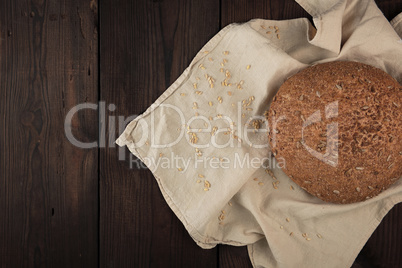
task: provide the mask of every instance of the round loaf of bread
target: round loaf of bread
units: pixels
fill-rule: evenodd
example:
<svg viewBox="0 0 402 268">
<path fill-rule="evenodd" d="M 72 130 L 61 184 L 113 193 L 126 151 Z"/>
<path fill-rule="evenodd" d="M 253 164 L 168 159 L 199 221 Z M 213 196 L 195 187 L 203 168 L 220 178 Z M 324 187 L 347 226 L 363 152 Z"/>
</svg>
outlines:
<svg viewBox="0 0 402 268">
<path fill-rule="evenodd" d="M 311 66 L 287 79 L 276 94 L 266 115 L 269 125 L 269 140 L 273 155 L 284 164 L 283 171 L 296 183 L 309 193 L 325 201 L 336 203 L 351 203 L 366 200 L 379 194 L 402 176 L 402 86 L 393 78 L 382 70 L 362 63 L 346 61 L 338 61 Z"/>
</svg>

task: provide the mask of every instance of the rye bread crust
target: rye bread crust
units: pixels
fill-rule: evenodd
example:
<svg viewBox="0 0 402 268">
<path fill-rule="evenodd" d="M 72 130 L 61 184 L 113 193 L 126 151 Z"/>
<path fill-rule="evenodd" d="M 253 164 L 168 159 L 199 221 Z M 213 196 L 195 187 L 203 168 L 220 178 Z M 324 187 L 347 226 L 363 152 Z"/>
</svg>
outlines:
<svg viewBox="0 0 402 268">
<path fill-rule="evenodd" d="M 277 93 L 266 115 L 269 123 L 269 141 L 274 157 L 285 160 L 284 172 L 296 183 L 311 194 L 325 201 L 335 203 L 351 203 L 366 200 L 379 194 L 402 176 L 402 86 L 393 78 L 382 70 L 362 63 L 345 61 L 338 61 L 315 65 L 305 69 L 286 80 Z"/>
</svg>

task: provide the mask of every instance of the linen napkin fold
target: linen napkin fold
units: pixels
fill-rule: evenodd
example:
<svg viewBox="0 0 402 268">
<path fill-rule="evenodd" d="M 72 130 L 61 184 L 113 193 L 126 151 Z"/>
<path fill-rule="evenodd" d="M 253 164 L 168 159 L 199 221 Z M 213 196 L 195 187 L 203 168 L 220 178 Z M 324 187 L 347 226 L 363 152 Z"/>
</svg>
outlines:
<svg viewBox="0 0 402 268">
<path fill-rule="evenodd" d="M 299 4 L 312 15 L 315 27 L 305 18 L 279 21 L 255 19 L 243 24 L 232 24 L 223 29 L 204 46 L 181 76 L 142 114 L 130 123 L 116 142 L 121 146 L 126 145 L 132 153 L 145 163 L 154 175 L 165 199 L 197 244 L 204 248 L 211 248 L 220 243 L 234 245 L 248 245 L 249 254 L 254 267 L 346 267 L 350 266 L 365 243 L 382 219 L 395 203 L 402 202 L 402 180 L 398 180 L 394 185 L 375 198 L 355 204 L 341 205 L 326 203 L 310 195 L 299 187 L 280 170 L 285 163 L 271 157 L 266 131 L 267 127 L 263 114 L 280 86 L 289 76 L 310 65 L 323 62 L 339 60 L 353 60 L 379 67 L 402 83 L 402 14 L 398 15 L 390 24 L 372 0 L 349 1 L 343 0 L 320 1 L 316 0 L 298 0 Z"/>
</svg>

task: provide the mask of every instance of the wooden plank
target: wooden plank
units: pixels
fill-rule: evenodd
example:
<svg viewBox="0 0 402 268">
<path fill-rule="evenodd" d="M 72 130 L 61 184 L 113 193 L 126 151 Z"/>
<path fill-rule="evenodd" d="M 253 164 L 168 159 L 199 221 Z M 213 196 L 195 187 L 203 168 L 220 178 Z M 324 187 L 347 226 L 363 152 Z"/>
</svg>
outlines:
<svg viewBox="0 0 402 268">
<path fill-rule="evenodd" d="M 221 0 L 221 26 L 223 27 L 231 23 L 242 22 L 246 22 L 252 19 L 256 18 L 278 20 L 299 18 L 300 17 L 305 17 L 312 18 L 309 14 L 293 0 L 277 0 L 273 1 L 257 0 L 246 1 L 238 0 L 233 1 L 229 0 Z"/>
<path fill-rule="evenodd" d="M 385 17 L 389 20 L 391 20 L 397 16 L 398 14 L 402 12 L 402 1 L 400 0 L 395 0 L 391 1 L 387 0 L 375 0 L 376 3 L 383 13 Z"/>
<path fill-rule="evenodd" d="M 130 115 L 141 114 L 183 72 L 197 52 L 219 29 L 219 2 L 211 0 L 150 1 L 142 0 L 137 1 L 125 0 L 116 1 L 106 0 L 101 4 L 101 100 L 116 106 L 116 111 L 107 113 L 111 116 L 121 116 L 127 119 Z M 101 174 L 100 181 L 100 267 L 216 267 L 217 249 L 205 250 L 198 247 L 185 230 L 183 226 L 167 205 L 150 171 L 136 166 L 138 162 L 130 164 L 129 155 L 125 148 L 125 161 L 118 161 L 118 149 L 111 146 L 100 151 Z M 107 131 L 107 137 L 117 136 L 119 131 L 117 122 L 115 127 Z M 113 121 L 107 118 L 106 125 Z"/>
<path fill-rule="evenodd" d="M 252 266 L 248 253 L 247 248 L 246 246 L 241 247 L 237 247 L 225 245 L 220 245 L 219 248 L 219 260 L 218 258 L 219 266 L 221 268 L 231 268 L 235 267 L 237 268 L 239 267 L 244 268 L 249 267 L 251 268 Z"/>
<path fill-rule="evenodd" d="M 353 267 L 355 268 L 364 267 L 402 267 L 402 257 L 400 253 L 402 252 L 402 203 L 399 203 L 387 214 L 370 238 L 358 256 Z"/>
<path fill-rule="evenodd" d="M 383 220 L 359 255 L 353 267 L 371 267 L 369 265 L 373 263 L 379 267 L 402 267 L 402 255 L 398 253 L 402 252 L 402 234 L 400 227 L 402 220 L 402 205 L 398 203 Z M 221 27 L 236 22 L 245 22 L 251 19 L 257 18 L 270 19 L 290 19 L 302 17 L 308 17 L 311 21 L 311 16 L 292 0 L 284 0 L 266 1 L 262 0 L 240 1 L 222 0 L 221 9 Z M 219 267 L 252 267 L 248 259 L 247 248 L 245 247 L 236 248 L 227 246 L 219 246 Z M 376 2 L 384 14 L 389 20 L 393 18 L 402 11 L 402 0 L 393 1 L 381 0 L 377 0 Z"/>
<path fill-rule="evenodd" d="M 0 2 L 0 183 L 0 267 L 96 267 L 98 262 L 97 241 L 98 227 L 97 148 L 83 150 L 72 145 L 67 139 L 64 132 L 64 120 L 67 113 L 73 106 L 85 102 L 97 102 L 97 20 L 96 2 L 84 2 L 79 0 L 59 1 L 37 1 L 5 0 Z M 97 111 L 83 111 L 73 118 L 74 134 L 77 139 L 91 141 L 97 139 Z"/>
</svg>

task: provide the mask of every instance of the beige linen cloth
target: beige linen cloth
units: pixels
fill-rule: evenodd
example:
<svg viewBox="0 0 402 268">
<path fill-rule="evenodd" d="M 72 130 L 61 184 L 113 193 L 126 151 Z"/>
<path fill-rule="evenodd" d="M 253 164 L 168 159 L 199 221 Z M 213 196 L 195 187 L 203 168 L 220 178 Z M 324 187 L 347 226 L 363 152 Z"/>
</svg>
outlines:
<svg viewBox="0 0 402 268">
<path fill-rule="evenodd" d="M 349 267 L 369 237 L 389 210 L 397 203 L 402 201 L 402 180 L 398 180 L 395 184 L 377 197 L 356 204 L 340 205 L 326 203 L 310 195 L 300 188 L 280 170 L 280 164 L 271 158 L 266 133 L 266 124 L 261 117 L 278 89 L 287 77 L 312 64 L 338 60 L 351 60 L 363 62 L 381 68 L 402 83 L 402 13 L 389 23 L 372 0 L 338 1 L 298 0 L 299 4 L 313 16 L 315 28 L 306 18 L 280 21 L 255 19 L 243 24 L 232 24 L 222 30 L 204 46 L 181 76 L 141 115 L 131 122 L 116 142 L 121 146 L 126 145 L 132 153 L 144 162 L 153 173 L 168 204 L 182 222 L 195 242 L 203 248 L 211 248 L 220 243 L 238 246 L 247 245 L 253 267 Z"/>
</svg>

